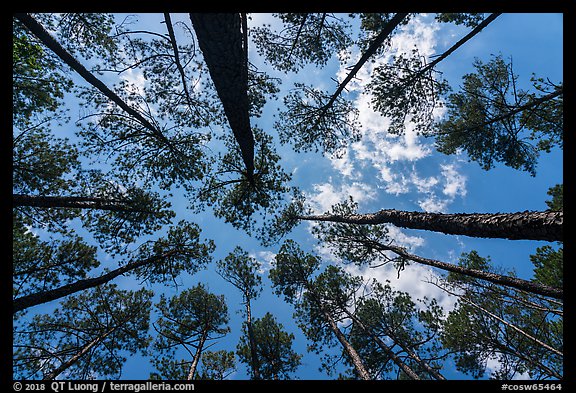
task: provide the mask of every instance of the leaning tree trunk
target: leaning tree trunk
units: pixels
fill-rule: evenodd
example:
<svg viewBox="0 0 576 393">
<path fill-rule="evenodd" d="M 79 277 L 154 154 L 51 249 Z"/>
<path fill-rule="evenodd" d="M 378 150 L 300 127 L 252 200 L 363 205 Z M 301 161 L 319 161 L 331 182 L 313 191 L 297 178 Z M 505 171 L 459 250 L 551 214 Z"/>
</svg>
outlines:
<svg viewBox="0 0 576 393">
<path fill-rule="evenodd" d="M 138 268 L 155 263 L 176 253 L 175 248 L 161 255 L 157 255 L 152 257 L 135 262 L 129 263 L 121 267 L 111 271 L 98 277 L 81 280 L 51 290 L 38 292 L 20 297 L 13 300 L 13 313 L 18 312 L 30 307 L 56 300 L 74 293 L 101 285 L 106 283 L 123 274 Z"/>
<path fill-rule="evenodd" d="M 82 347 L 79 352 L 78 352 L 69 359 L 61 364 L 61 365 L 45 376 L 44 375 L 43 380 L 53 380 L 64 371 L 76 363 L 80 359 L 84 356 L 93 348 L 98 345 L 108 336 L 118 329 L 119 326 L 115 326 Z"/>
<path fill-rule="evenodd" d="M 368 48 L 363 54 L 359 60 L 340 84 L 335 92 L 331 97 L 328 103 L 323 108 L 323 114 L 331 107 L 350 81 L 354 78 L 357 73 L 368 60 L 376 53 L 378 49 L 390 35 L 393 31 L 409 14 L 407 13 L 398 13 L 385 25 L 383 30 L 373 39 Z"/>
<path fill-rule="evenodd" d="M 419 263 L 447 271 L 481 279 L 490 282 L 501 285 L 518 289 L 527 292 L 558 299 L 563 299 L 563 289 L 549 286 L 537 282 L 524 280 L 519 278 L 497 274 L 476 269 L 468 268 L 444 262 L 415 255 L 407 252 L 404 248 L 392 245 L 386 245 L 376 242 L 368 242 L 369 246 L 380 251 L 391 251 L 400 256 L 406 259 Z"/>
<path fill-rule="evenodd" d="M 419 380 L 421 379 L 418 374 L 403 361 L 385 342 L 379 337 L 374 334 L 357 316 L 352 314 L 347 308 L 343 307 L 341 308 L 345 313 L 345 314 L 353 320 L 353 322 L 359 326 L 362 331 L 371 338 L 398 367 L 403 370 L 410 379 L 415 380 Z"/>
<path fill-rule="evenodd" d="M 375 213 L 367 214 L 351 214 L 342 216 L 330 214 L 307 216 L 296 216 L 295 218 L 300 220 L 321 221 L 355 224 L 379 224 L 390 223 L 403 228 L 427 230 L 455 235 L 464 235 L 473 237 L 494 238 L 501 238 L 513 240 L 523 239 L 528 240 L 563 241 L 563 211 L 528 211 L 512 213 L 465 213 L 453 214 L 401 211 L 393 209 L 384 209 Z"/>
<path fill-rule="evenodd" d="M 254 137 L 251 128 L 249 114 L 248 81 L 247 43 L 245 39 L 247 32 L 241 30 L 241 15 L 229 13 L 218 14 L 208 13 L 191 14 L 190 16 L 202 53 L 218 95 L 222 103 L 228 121 L 241 151 L 242 158 L 245 164 L 249 181 L 253 182 L 254 162 Z"/>
<path fill-rule="evenodd" d="M 13 206 L 45 208 L 66 208 L 89 209 L 130 212 L 145 212 L 141 209 L 137 209 L 130 205 L 130 201 L 113 199 L 112 198 L 90 197 L 68 196 L 53 196 L 13 194 Z"/>
<path fill-rule="evenodd" d="M 341 332 L 336 323 L 329 313 L 323 310 L 324 318 L 328 322 L 331 329 L 336 336 L 339 342 L 340 342 L 355 368 L 360 377 L 364 380 L 370 380 L 371 378 L 358 353 L 346 338 L 342 332 Z"/>
<path fill-rule="evenodd" d="M 46 46 L 85 80 L 98 90 L 105 96 L 116 104 L 148 130 L 160 141 L 164 144 L 171 150 L 175 150 L 173 145 L 166 137 L 159 128 L 155 126 L 135 109 L 129 105 L 90 72 L 51 36 L 49 32 L 45 30 L 43 26 L 27 13 L 17 13 L 13 15 Z"/>
<path fill-rule="evenodd" d="M 197 347 L 187 378 L 187 380 L 193 380 L 194 378 L 199 361 L 200 357 L 202 353 L 204 344 L 207 338 L 208 330 L 207 328 L 202 334 L 198 344 Z"/>
</svg>

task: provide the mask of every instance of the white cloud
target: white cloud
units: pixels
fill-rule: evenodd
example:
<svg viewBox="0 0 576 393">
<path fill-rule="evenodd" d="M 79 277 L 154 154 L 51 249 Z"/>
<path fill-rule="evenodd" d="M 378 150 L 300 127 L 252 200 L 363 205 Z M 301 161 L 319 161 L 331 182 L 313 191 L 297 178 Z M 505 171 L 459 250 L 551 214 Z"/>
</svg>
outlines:
<svg viewBox="0 0 576 393">
<path fill-rule="evenodd" d="M 444 186 L 443 193 L 448 196 L 453 198 L 459 195 L 463 197 L 466 196 L 466 183 L 467 177 L 457 172 L 454 164 L 444 164 L 440 165 L 441 169 L 441 173 L 445 180 L 445 184 Z"/>
<path fill-rule="evenodd" d="M 365 281 L 371 281 L 373 278 L 384 285 L 388 279 L 392 288 L 395 290 L 409 293 L 412 298 L 417 304 L 416 299 L 422 299 L 426 297 L 429 299 L 436 299 L 439 305 L 444 309 L 446 313 L 454 309 L 457 299 L 450 295 L 426 281 L 432 281 L 439 276 L 429 267 L 413 263 L 413 264 L 406 266 L 399 276 L 395 267 L 391 263 L 377 268 L 361 267 L 354 265 L 346 265 L 344 269 L 349 273 L 358 276 L 362 276 Z"/>
<path fill-rule="evenodd" d="M 250 253 L 249 256 L 255 259 L 262 265 L 258 271 L 259 274 L 264 274 L 268 271 L 273 267 L 273 263 L 277 254 L 271 251 L 265 250 L 261 251 L 258 251 L 254 253 Z"/>
<path fill-rule="evenodd" d="M 418 199 L 417 204 L 423 211 L 428 212 L 445 212 L 447 207 L 450 200 L 448 199 L 441 199 L 437 196 L 433 194 L 428 194 L 424 199 Z"/>
<path fill-rule="evenodd" d="M 313 187 L 315 194 L 309 195 L 307 199 L 311 202 L 313 210 L 317 213 L 323 213 L 329 211 L 333 205 L 344 202 L 351 196 L 359 204 L 376 198 L 375 191 L 367 184 L 359 182 L 354 182 L 350 184 L 344 184 L 337 188 L 330 179 L 329 182 L 320 184 L 314 184 Z"/>
</svg>

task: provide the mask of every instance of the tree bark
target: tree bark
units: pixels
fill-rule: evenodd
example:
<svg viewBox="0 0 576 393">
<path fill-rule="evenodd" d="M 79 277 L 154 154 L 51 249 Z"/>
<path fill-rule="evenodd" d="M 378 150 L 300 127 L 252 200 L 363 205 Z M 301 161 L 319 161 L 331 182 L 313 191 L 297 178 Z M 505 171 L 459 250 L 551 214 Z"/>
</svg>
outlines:
<svg viewBox="0 0 576 393">
<path fill-rule="evenodd" d="M 391 251 L 402 257 L 415 262 L 434 267 L 444 270 L 469 276 L 485 280 L 497 284 L 515 288 L 528 292 L 558 299 L 563 299 L 563 289 L 552 287 L 542 284 L 517 278 L 479 270 L 475 269 L 467 268 L 448 263 L 426 258 L 416 255 L 408 253 L 404 248 L 391 245 L 385 245 L 375 242 L 370 242 L 371 247 L 384 251 Z"/>
<path fill-rule="evenodd" d="M 371 337 L 374 342 L 389 356 L 392 361 L 396 364 L 406 373 L 408 377 L 414 380 L 419 380 L 421 379 L 415 371 L 413 370 L 395 354 L 388 345 L 386 345 L 382 339 L 374 334 L 371 330 L 364 325 L 364 323 L 344 307 L 341 307 L 342 311 L 356 323 L 361 329 L 365 333 Z"/>
<path fill-rule="evenodd" d="M 401 211 L 392 209 L 384 209 L 375 213 L 363 214 L 353 214 L 342 216 L 331 214 L 304 216 L 296 216 L 295 218 L 300 220 L 321 221 L 355 224 L 379 224 L 390 223 L 403 228 L 427 230 L 455 235 L 464 235 L 472 237 L 495 238 L 501 238 L 513 240 L 530 240 L 563 241 L 563 211 L 528 211 L 512 213 L 467 213 L 451 214 Z"/>
<path fill-rule="evenodd" d="M 200 339 L 193 359 L 187 378 L 187 380 L 193 380 L 195 375 L 197 366 L 203 349 L 204 344 L 206 340 L 208 332 L 208 328 L 204 330 Z"/>
<path fill-rule="evenodd" d="M 65 362 L 51 372 L 47 375 L 43 377 L 43 380 L 53 380 L 64 371 L 70 367 L 74 364 L 94 347 L 101 343 L 104 339 L 115 331 L 118 327 L 117 325 L 103 334 L 97 337 L 89 343 L 82 347 L 82 349 Z"/>
<path fill-rule="evenodd" d="M 191 13 L 190 18 L 211 77 L 223 107 L 234 136 L 240 148 L 242 158 L 246 167 L 248 180 L 253 183 L 254 163 L 254 138 L 250 124 L 248 90 L 248 83 L 247 42 L 244 42 L 244 35 L 241 29 L 241 18 L 240 14 L 225 13 L 221 14 L 205 13 Z"/>
<path fill-rule="evenodd" d="M 364 380 L 370 380 L 371 378 L 362 361 L 359 355 L 354 348 L 348 341 L 342 332 L 341 332 L 336 323 L 329 313 L 322 309 L 325 319 L 329 324 L 332 330 L 348 355 L 360 377 Z"/>
<path fill-rule="evenodd" d="M 153 125 L 137 111 L 131 107 L 101 81 L 92 74 L 55 40 L 43 26 L 27 13 L 17 13 L 13 15 L 36 36 L 40 41 L 83 78 L 89 83 L 140 123 L 152 133 L 158 139 L 164 143 L 171 149 L 173 149 L 172 145 L 159 129 Z"/>
<path fill-rule="evenodd" d="M 250 349 L 251 355 L 251 366 L 253 374 L 253 379 L 257 380 L 261 379 L 260 371 L 258 354 L 253 332 L 252 323 L 251 312 L 250 299 L 246 297 L 246 319 L 247 331 Z"/>
<path fill-rule="evenodd" d="M 18 312 L 30 307 L 56 300 L 77 292 L 104 284 L 125 273 L 146 265 L 151 264 L 170 256 L 176 253 L 176 250 L 171 250 L 161 255 L 157 255 L 152 257 L 128 264 L 95 278 L 81 280 L 51 290 L 39 292 L 17 298 L 13 300 L 13 313 Z"/>
<path fill-rule="evenodd" d="M 56 196 L 31 195 L 13 194 L 13 206 L 21 206 L 45 208 L 67 208 L 90 209 L 113 211 L 136 212 L 144 212 L 140 209 L 135 209 L 129 205 L 126 201 L 95 197 Z"/>
</svg>

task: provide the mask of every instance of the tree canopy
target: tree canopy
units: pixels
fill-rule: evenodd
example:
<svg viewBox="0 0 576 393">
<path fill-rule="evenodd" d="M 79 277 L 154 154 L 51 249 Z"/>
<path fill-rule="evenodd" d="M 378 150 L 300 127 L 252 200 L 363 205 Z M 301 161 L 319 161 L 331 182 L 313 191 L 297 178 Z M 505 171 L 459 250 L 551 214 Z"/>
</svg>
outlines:
<svg viewBox="0 0 576 393">
<path fill-rule="evenodd" d="M 557 164 L 563 150 L 563 83 L 555 57 L 545 68 L 515 60 L 503 50 L 496 54 L 495 34 L 507 34 L 504 18 L 521 16 L 503 13 L 189 13 L 185 14 L 13 13 L 12 24 L 13 93 L 12 184 L 13 379 L 120 379 L 130 363 L 130 379 L 179 380 L 273 380 L 318 378 L 376 380 L 516 379 L 559 380 L 563 379 L 563 169 Z"/>
</svg>

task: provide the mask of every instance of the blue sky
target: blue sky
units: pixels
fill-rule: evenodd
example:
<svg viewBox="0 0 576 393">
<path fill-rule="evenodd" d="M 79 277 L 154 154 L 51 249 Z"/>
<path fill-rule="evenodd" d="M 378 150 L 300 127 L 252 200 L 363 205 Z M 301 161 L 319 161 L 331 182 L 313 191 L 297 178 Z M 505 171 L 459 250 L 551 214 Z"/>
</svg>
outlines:
<svg viewBox="0 0 576 393">
<path fill-rule="evenodd" d="M 285 171 L 293 173 L 293 185 L 300 187 L 315 210 L 320 213 L 351 195 L 359 204 L 360 212 L 371 212 L 384 208 L 452 213 L 463 212 L 509 212 L 546 209 L 547 189 L 563 181 L 562 151 L 555 150 L 540 157 L 536 177 L 499 165 L 489 171 L 482 170 L 477 163 L 468 161 L 464 154 L 448 156 L 435 151 L 433 141 L 416 135 L 409 128 L 405 136 L 392 136 L 386 132 L 388 121 L 372 111 L 367 104 L 369 97 L 359 94 L 375 64 L 366 64 L 349 88 L 349 95 L 359 110 L 363 136 L 362 141 L 348 145 L 343 159 L 334 159 L 313 153 L 295 154 L 289 146 L 277 146 Z M 563 80 L 562 14 L 503 14 L 481 33 L 438 65 L 437 69 L 456 91 L 463 75 L 471 71 L 474 58 L 487 62 L 493 53 L 513 58 L 515 71 L 519 76 L 521 87 L 529 88 L 531 72 L 558 82 Z M 514 269 L 520 278 L 531 279 L 532 269 L 528 256 L 546 242 L 481 239 L 391 228 L 398 242 L 408 247 L 418 255 L 455 263 L 462 252 L 476 250 L 483 256 L 490 256 L 494 263 L 506 269 Z M 215 261 L 224 258 L 235 246 L 240 245 L 264 264 L 266 271 L 279 246 L 263 247 L 255 240 L 213 217 L 209 211 L 195 216 L 188 209 L 188 200 L 176 194 L 173 203 L 178 215 L 174 221 L 184 218 L 199 224 L 205 237 L 216 241 Z M 348 64 L 340 65 L 335 57 L 322 71 L 309 66 L 296 75 L 284 75 L 269 69 L 261 60 L 252 45 L 249 52 L 250 60 L 271 75 L 283 78 L 279 100 L 267 102 L 261 118 L 251 120 L 254 124 L 276 137 L 272 124 L 273 117 L 282 103 L 281 96 L 297 81 L 323 87 L 331 93 L 336 87 L 330 77 L 343 79 L 346 66 L 357 61 L 358 53 L 354 54 Z M 421 14 L 414 18 L 393 40 L 392 51 L 406 50 L 416 42 L 421 53 L 430 56 L 441 53 L 469 31 L 466 27 L 431 23 L 433 15 Z M 307 341 L 292 319 L 293 308 L 280 298 L 273 295 L 267 275 L 263 273 L 263 292 L 252 304 L 253 318 L 260 318 L 270 311 L 295 337 L 294 349 L 305 356 L 297 373 L 298 379 L 319 379 L 332 378 L 319 371 L 319 357 L 306 352 Z M 218 276 L 212 264 L 208 269 L 193 276 L 182 276 L 180 290 L 204 282 L 215 294 L 224 294 L 228 302 L 231 332 L 210 349 L 235 350 L 240 335 L 243 318 L 239 312 L 242 308 L 240 292 Z M 423 281 L 437 272 L 423 266 L 409 265 L 397 280 L 395 270 L 384 267 L 377 269 L 346 267 L 352 273 L 382 280 L 389 279 L 397 289 L 410 292 L 415 297 L 429 296 L 437 298 L 448 310 L 455 301 Z M 326 263 L 337 263 L 326 248 L 318 245 L 310 233 L 310 224 L 302 223 L 288 236 L 300 243 L 303 249 L 320 254 Z M 123 374 L 123 379 L 144 379 L 152 369 L 147 359 L 135 357 L 127 361 Z M 163 31 L 162 16 L 148 14 L 138 17 L 142 28 Z M 131 277 L 122 277 L 114 281 L 125 288 L 136 288 L 140 285 Z M 253 14 L 249 26 L 272 21 L 269 15 Z M 238 369 L 230 378 L 247 379 L 246 367 L 238 362 Z M 444 372 L 449 379 L 465 377 L 447 368 Z M 138 73 L 129 73 L 126 77 L 136 82 L 145 83 Z M 189 22 L 188 15 L 175 15 L 171 18 Z M 157 293 L 174 290 L 154 285 Z"/>
</svg>

